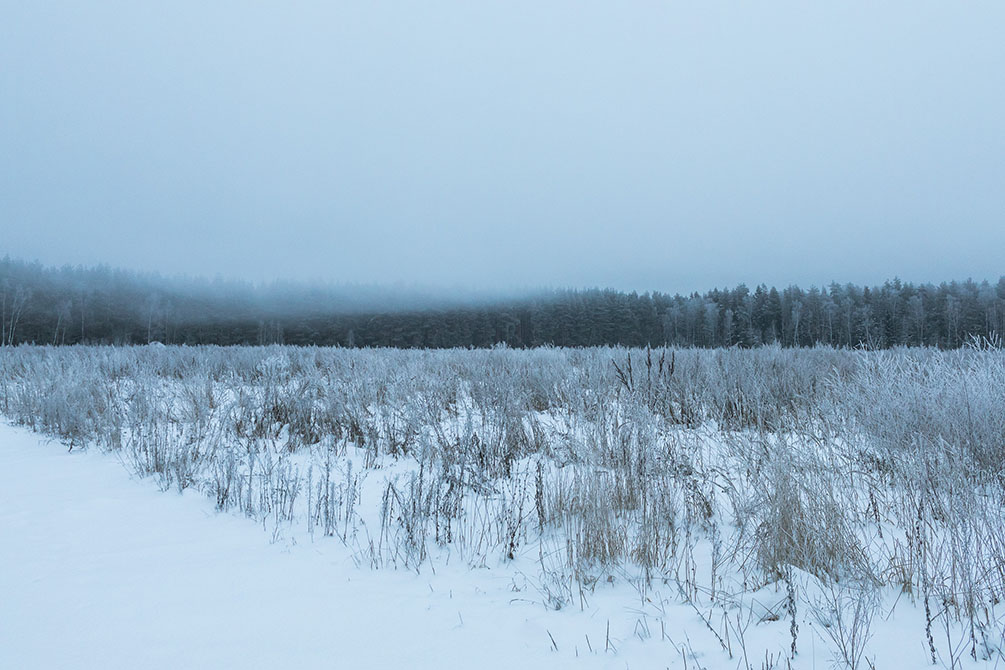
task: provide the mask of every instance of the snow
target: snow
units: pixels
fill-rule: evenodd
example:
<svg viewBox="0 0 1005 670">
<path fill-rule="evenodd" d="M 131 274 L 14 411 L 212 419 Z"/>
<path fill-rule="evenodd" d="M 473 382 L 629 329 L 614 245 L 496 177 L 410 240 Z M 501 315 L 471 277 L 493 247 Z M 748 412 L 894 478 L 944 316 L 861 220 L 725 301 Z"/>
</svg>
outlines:
<svg viewBox="0 0 1005 670">
<path fill-rule="evenodd" d="M 516 561 L 477 569 L 435 561 L 417 571 L 366 568 L 354 564 L 352 553 L 335 538 L 311 540 L 307 534 L 271 535 L 250 519 L 216 512 L 211 500 L 198 493 L 160 492 L 151 480 L 134 479 L 114 456 L 96 450 L 72 451 L 25 430 L 0 424 L 0 668 L 478 668 L 677 668 L 686 667 L 747 668 L 737 638 L 731 641 L 733 657 L 722 651 L 705 622 L 667 585 L 645 597 L 619 577 L 604 578 L 583 604 L 551 612 L 527 576 L 533 566 Z M 920 609 L 890 593 L 877 614 L 868 655 L 881 668 L 927 666 L 923 618 Z M 767 649 L 780 668 L 786 667 L 790 625 L 784 614 L 784 593 L 770 585 L 751 595 L 732 614 L 744 619 L 750 667 L 761 668 Z M 792 668 L 829 668 L 833 651 L 802 606 L 799 651 Z M 759 622 L 765 612 L 783 613 L 778 621 Z M 963 656 L 963 667 L 991 667 Z"/>
<path fill-rule="evenodd" d="M 625 667 L 623 660 L 575 657 L 573 647 L 554 653 L 545 622 L 582 621 L 577 616 L 553 616 L 537 603 L 512 603 L 511 576 L 491 571 L 443 568 L 435 574 L 356 568 L 336 540 L 313 543 L 272 542 L 257 524 L 243 518 L 215 512 L 210 501 L 202 496 L 158 491 L 151 482 L 133 480 L 114 458 L 96 451 L 73 452 L 24 430 L 0 424 L 0 594 L 0 668 L 322 668 L 469 667 L 490 668 Z M 604 623 L 594 622 L 596 638 L 603 645 Z M 569 632 L 553 627 L 556 639 L 570 640 Z"/>
</svg>

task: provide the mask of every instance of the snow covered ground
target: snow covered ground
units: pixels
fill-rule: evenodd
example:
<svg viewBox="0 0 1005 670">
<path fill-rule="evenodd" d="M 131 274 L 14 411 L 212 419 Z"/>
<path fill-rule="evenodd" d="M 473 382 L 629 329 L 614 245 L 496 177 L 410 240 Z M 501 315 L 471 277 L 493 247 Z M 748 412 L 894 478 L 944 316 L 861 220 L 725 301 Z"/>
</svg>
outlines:
<svg viewBox="0 0 1005 670">
<path fill-rule="evenodd" d="M 289 349 L 18 347 L 0 356 L 0 408 L 19 429 L 0 422 L 0 668 L 312 667 L 445 668 L 668 668 L 760 670 L 850 668 L 996 667 L 1005 661 L 1005 541 L 1001 470 L 1005 360 L 999 351 L 865 353 L 828 350 L 675 351 L 633 382 L 629 360 L 649 361 L 650 351 L 404 352 Z"/>
<path fill-rule="evenodd" d="M 654 591 L 643 601 L 627 582 L 599 585 L 582 606 L 548 611 L 538 593 L 521 581 L 520 561 L 482 569 L 434 564 L 416 572 L 359 568 L 338 540 L 274 538 L 245 517 L 216 512 L 205 495 L 158 491 L 151 480 L 133 479 L 114 457 L 96 450 L 72 452 L 24 429 L 0 425 L 0 668 L 516 668 L 786 668 L 790 629 L 783 610 L 784 595 L 769 587 L 751 596 L 748 612 L 738 607 L 735 630 L 745 627 L 747 640 L 727 640 L 732 654 L 724 653 L 709 627 L 691 608 Z M 921 612 L 903 601 L 888 618 L 896 594 L 889 593 L 875 623 L 867 654 L 879 668 L 928 667 Z M 829 668 L 834 650 L 804 612 L 800 618 L 800 651 L 790 667 Z M 780 620 L 759 621 L 761 614 L 775 610 L 784 613 Z M 973 663 L 964 655 L 965 667 L 992 667 L 992 663 Z"/>
<path fill-rule="evenodd" d="M 159 492 L 151 481 L 134 480 L 114 457 L 95 450 L 68 453 L 66 448 L 25 430 L 0 423 L 0 668 L 415 668 L 662 667 L 673 662 L 674 649 L 668 643 L 635 649 L 633 655 L 604 653 L 607 620 L 598 620 L 601 610 L 551 612 L 513 589 L 512 573 L 441 566 L 437 573 L 358 569 L 338 541 L 273 542 L 253 520 L 216 512 L 206 496 Z M 588 654 L 586 635 L 597 654 Z"/>
</svg>

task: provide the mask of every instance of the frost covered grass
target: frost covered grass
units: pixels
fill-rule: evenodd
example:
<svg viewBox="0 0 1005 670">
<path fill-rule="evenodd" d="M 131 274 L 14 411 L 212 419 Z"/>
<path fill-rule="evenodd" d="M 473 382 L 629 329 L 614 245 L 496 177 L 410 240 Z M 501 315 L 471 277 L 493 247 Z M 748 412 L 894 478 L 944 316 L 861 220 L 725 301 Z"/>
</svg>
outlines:
<svg viewBox="0 0 1005 670">
<path fill-rule="evenodd" d="M 423 351 L 266 348 L 6 348 L 0 356 L 0 410 L 11 419 L 78 449 L 95 447 L 115 453 L 137 474 L 153 478 L 163 489 L 202 491 L 221 510 L 248 515 L 276 539 L 297 537 L 342 543 L 360 566 L 432 571 L 447 564 L 510 569 L 517 597 L 554 610 L 584 610 L 614 584 L 629 585 L 639 616 L 631 636 L 670 645 L 666 666 L 750 668 L 811 667 L 823 649 L 838 667 L 867 668 L 911 650 L 922 662 L 950 668 L 1005 662 L 1005 468 L 1005 351 L 977 346 L 950 352 L 922 349 L 869 352 L 828 349 L 674 350 L 581 349 Z M 576 652 L 617 653 L 619 636 L 582 640 Z M 682 629 L 666 611 L 685 606 L 699 627 Z M 907 622 L 881 643 L 875 632 L 894 618 Z"/>
</svg>

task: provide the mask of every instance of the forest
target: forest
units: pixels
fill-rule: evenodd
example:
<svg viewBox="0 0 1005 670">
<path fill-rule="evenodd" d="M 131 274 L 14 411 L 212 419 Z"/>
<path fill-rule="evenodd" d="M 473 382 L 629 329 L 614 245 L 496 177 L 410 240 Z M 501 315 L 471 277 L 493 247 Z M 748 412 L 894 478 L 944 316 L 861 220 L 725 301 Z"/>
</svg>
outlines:
<svg viewBox="0 0 1005 670">
<path fill-rule="evenodd" d="M 900 346 L 931 346 L 950 350 L 972 341 L 996 341 L 1005 330 L 1005 275 L 994 282 L 972 280 L 917 284 L 892 279 L 877 287 L 833 283 L 825 287 L 738 286 L 687 295 L 595 289 L 542 290 L 520 296 L 436 296 L 413 289 L 280 282 L 258 285 L 239 281 L 173 278 L 103 267 L 53 267 L 4 257 L 0 262 L 0 342 L 4 344 L 179 344 L 251 345 L 274 344 L 359 347 L 434 348 L 481 348 L 504 344 L 513 348 L 609 346 L 750 347 L 774 343 L 788 348 L 822 345 L 850 348 L 882 349 Z"/>
</svg>

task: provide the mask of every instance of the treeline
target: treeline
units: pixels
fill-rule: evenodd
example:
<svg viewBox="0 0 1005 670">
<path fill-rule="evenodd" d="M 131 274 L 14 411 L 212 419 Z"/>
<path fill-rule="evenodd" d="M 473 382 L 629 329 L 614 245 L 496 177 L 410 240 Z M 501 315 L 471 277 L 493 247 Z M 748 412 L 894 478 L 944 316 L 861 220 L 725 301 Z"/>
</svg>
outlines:
<svg viewBox="0 0 1005 670">
<path fill-rule="evenodd" d="M 612 290 L 560 290 L 521 298 L 447 301 L 412 292 L 366 287 L 334 287 L 282 282 L 260 287 L 238 282 L 170 279 L 107 268 L 51 268 L 6 258 L 0 261 L 0 341 L 4 344 L 146 343 L 243 345 L 258 344 L 418 347 L 488 347 L 502 342 L 512 347 L 620 345 L 662 345 L 708 347 L 748 346 L 776 343 L 786 346 L 825 344 L 844 347 L 884 348 L 901 345 L 955 348 L 974 338 L 996 340 L 1005 330 L 1005 276 L 996 283 L 968 281 L 917 285 L 893 280 L 875 288 L 833 284 L 825 288 L 739 287 L 684 295 L 626 293 Z"/>
</svg>

